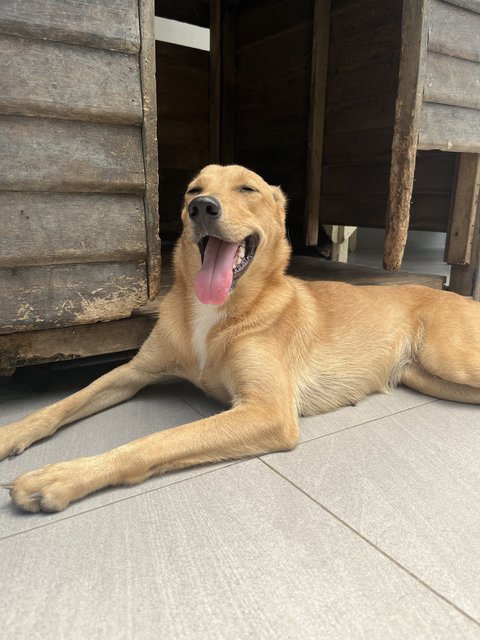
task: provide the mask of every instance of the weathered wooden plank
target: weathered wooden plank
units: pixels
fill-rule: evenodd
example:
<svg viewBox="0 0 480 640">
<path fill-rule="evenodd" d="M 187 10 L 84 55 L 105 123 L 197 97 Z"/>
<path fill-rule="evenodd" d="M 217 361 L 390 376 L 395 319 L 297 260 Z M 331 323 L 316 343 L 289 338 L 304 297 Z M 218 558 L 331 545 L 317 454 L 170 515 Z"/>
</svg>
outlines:
<svg viewBox="0 0 480 640">
<path fill-rule="evenodd" d="M 415 274 L 406 272 L 396 273 L 387 273 L 379 268 L 345 264 L 338 262 L 328 262 L 315 257 L 303 256 L 293 256 L 289 270 L 289 274 L 311 281 L 322 280 L 346 282 L 357 285 L 388 285 L 419 284 L 436 289 L 442 289 L 445 280 L 444 276 L 424 274 Z"/>
<path fill-rule="evenodd" d="M 326 111 L 325 134 L 328 135 L 366 130 L 376 130 L 379 128 L 384 128 L 393 127 L 394 119 L 396 91 L 342 104 L 328 105 Z"/>
<path fill-rule="evenodd" d="M 448 3 L 453 4 L 468 10 L 475 12 L 480 13 L 480 0 L 446 0 Z"/>
<path fill-rule="evenodd" d="M 480 300 L 480 202 L 476 212 L 472 241 L 470 260 L 470 264 L 460 265 L 452 265 L 450 274 L 449 289 L 462 295 L 471 296 L 476 300 Z"/>
<path fill-rule="evenodd" d="M 325 113 L 327 72 L 330 24 L 330 0 L 315 0 L 314 7 L 312 54 L 312 65 L 310 85 L 310 106 L 307 151 L 307 168 L 305 218 L 305 241 L 307 246 L 317 245 L 320 221 L 320 201 Z"/>
<path fill-rule="evenodd" d="M 439 149 L 445 151 L 454 151 L 470 153 L 478 153 L 480 149 L 480 110 L 476 110 L 431 103 L 424 103 L 422 107 L 419 141 L 419 149 Z"/>
<path fill-rule="evenodd" d="M 0 267 L 47 265 L 64 263 L 107 262 L 145 259 L 147 248 L 145 232 L 143 199 L 139 196 L 125 195 L 67 194 L 46 193 L 0 192 Z"/>
<path fill-rule="evenodd" d="M 105 124 L 15 116 L 0 116 L 0 190 L 21 190 L 75 192 L 89 191 L 106 192 L 143 192 L 145 183 L 141 131 L 138 127 L 115 126 Z"/>
<path fill-rule="evenodd" d="M 132 311 L 147 302 L 147 286 L 145 262 L 125 262 L 121 263 L 98 263 L 75 265 L 63 265 L 35 267 L 0 268 L 0 333 L 82 324 L 128 317 Z"/>
<path fill-rule="evenodd" d="M 363 31 L 348 39 L 331 42 L 329 56 L 329 67 L 328 72 L 330 76 L 353 69 L 381 60 L 398 59 L 401 40 L 400 22 L 396 21 L 388 24 L 378 26 L 369 31 L 367 38 Z"/>
<path fill-rule="evenodd" d="M 480 63 L 465 60 L 429 51 L 427 55 L 424 101 L 476 109 L 480 109 Z"/>
<path fill-rule="evenodd" d="M 386 160 L 390 162 L 393 133 L 393 126 L 376 129 L 373 136 L 372 131 L 368 130 L 330 135 L 325 135 L 324 144 L 324 164 L 336 164 L 362 162 L 360 163 Z"/>
<path fill-rule="evenodd" d="M 116 353 L 138 349 L 148 336 L 154 326 L 155 318 L 150 315 L 144 315 L 121 320 L 62 328 L 20 332 L 0 335 L 0 375 L 12 375 L 16 367 L 83 358 Z"/>
<path fill-rule="evenodd" d="M 477 208 L 479 203 L 480 181 L 480 154 L 460 154 L 453 204 L 449 226 L 445 256 L 447 263 L 461 265 L 470 264 Z"/>
<path fill-rule="evenodd" d="M 158 190 L 159 186 L 158 171 L 157 109 L 156 100 L 155 55 L 154 18 L 154 6 L 151 0 L 139 0 L 140 29 L 142 44 L 140 55 L 140 68 L 143 114 L 142 136 L 143 148 L 143 157 L 145 172 L 145 193 L 144 197 L 145 215 L 145 226 L 147 241 L 147 271 L 148 293 L 150 301 L 157 296 L 160 284 L 160 250 Z"/>
<path fill-rule="evenodd" d="M 254 80 L 260 75 L 273 74 L 272 82 L 276 80 L 281 83 L 282 73 L 288 78 L 300 73 L 305 74 L 307 91 L 309 86 L 311 61 L 312 37 L 312 25 L 311 21 L 292 24 L 290 31 L 276 33 L 269 39 L 251 43 L 248 47 L 237 50 L 237 72 L 239 80 L 244 73 Z M 292 48 L 292 42 L 296 44 Z"/>
<path fill-rule="evenodd" d="M 468 60 L 480 62 L 480 15 L 440 0 L 430 0 L 429 33 L 428 50 Z"/>
<path fill-rule="evenodd" d="M 314 6 L 311 0 L 298 0 L 294 2 L 290 0 L 262 0 L 261 4 L 257 2 L 243 3 L 237 13 L 236 22 L 236 39 L 238 50 L 242 49 L 252 44 L 267 40 L 284 32 L 289 32 L 301 23 L 312 23 Z"/>
<path fill-rule="evenodd" d="M 221 32 L 222 26 L 222 0 L 210 0 L 210 63 L 209 86 L 209 163 L 219 163 L 221 152 L 221 94 L 222 60 L 221 56 L 222 50 L 221 42 L 222 36 Z"/>
<path fill-rule="evenodd" d="M 397 0 L 364 0 L 359 3 L 353 3 L 339 11 L 332 12 L 331 33 L 331 40 L 335 41 L 355 36 L 361 32 L 368 38 L 370 33 L 373 29 L 381 27 L 386 24 L 390 24 L 396 21 L 400 23 L 402 12 L 402 3 Z"/>
<path fill-rule="evenodd" d="M 222 7 L 221 42 L 221 58 L 222 62 L 221 73 L 221 99 L 220 104 L 221 108 L 220 121 L 221 126 L 220 137 L 220 157 L 222 164 L 232 164 L 235 159 L 235 127 L 236 81 L 235 77 L 236 71 L 235 57 L 236 51 L 236 35 L 235 12 L 234 8 L 225 2 Z"/>
<path fill-rule="evenodd" d="M 48 40 L 60 41 L 100 48 L 121 51 L 127 53 L 137 53 L 140 47 L 137 0 L 85 0 L 78 2 L 66 0 L 3 0 L 0 4 L 0 32 Z"/>
<path fill-rule="evenodd" d="M 362 226 L 382 228 L 384 224 L 388 201 L 387 194 L 375 193 L 371 194 L 353 193 L 338 195 L 322 195 L 321 201 L 322 223 L 350 226 Z M 421 192 L 414 195 L 411 205 L 409 227 L 413 230 L 435 231 L 446 232 L 447 228 L 451 202 L 451 194 L 447 192 L 433 193 Z"/>
<path fill-rule="evenodd" d="M 395 121 L 392 151 L 389 197 L 385 224 L 386 230 L 384 245 L 384 269 L 397 272 L 401 266 L 409 227 L 410 205 L 413 187 L 421 106 L 424 83 L 426 50 L 428 37 L 425 0 L 405 0 L 403 4 L 402 25 L 402 40 L 399 75 L 399 83 L 395 107 Z"/>
<path fill-rule="evenodd" d="M 322 192 L 326 195 L 340 195 L 344 193 L 380 193 L 387 194 L 389 189 L 390 162 L 385 161 L 378 163 L 328 165 L 324 166 L 322 176 Z M 417 155 L 413 193 L 436 192 L 450 193 L 453 184 L 455 169 L 455 155 L 429 151 L 421 151 Z"/>
<path fill-rule="evenodd" d="M 136 56 L 110 51 L 17 37 L 0 35 L 0 58 L 2 62 L 2 90 L 0 94 L 0 113 L 50 117 L 123 124 L 141 124 L 142 112 L 138 60 Z"/>
<path fill-rule="evenodd" d="M 386 93 L 388 94 L 397 90 L 399 58 L 390 58 L 385 60 L 377 60 L 358 68 L 333 75 L 329 77 L 327 85 L 327 105 L 343 102 L 359 100 Z"/>
</svg>

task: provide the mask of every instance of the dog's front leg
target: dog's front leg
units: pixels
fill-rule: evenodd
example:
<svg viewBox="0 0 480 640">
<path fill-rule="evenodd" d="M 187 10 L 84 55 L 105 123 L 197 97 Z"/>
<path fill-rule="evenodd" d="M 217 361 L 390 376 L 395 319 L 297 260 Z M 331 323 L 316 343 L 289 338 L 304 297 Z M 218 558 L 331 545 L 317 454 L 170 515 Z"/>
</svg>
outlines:
<svg viewBox="0 0 480 640">
<path fill-rule="evenodd" d="M 244 404 L 218 415 L 144 437 L 100 455 L 47 466 L 21 476 L 12 483 L 10 493 L 15 504 L 23 510 L 34 512 L 42 510 L 49 512 L 64 510 L 71 502 L 107 486 L 136 484 L 154 475 L 181 468 L 228 459 L 235 459 L 274 451 L 287 450 L 294 447 L 298 438 L 297 419 L 292 410 L 281 414 L 278 408 Z"/>
<path fill-rule="evenodd" d="M 80 391 L 54 404 L 38 410 L 30 415 L 14 423 L 0 427 L 0 460 L 6 457 L 13 457 L 21 453 L 32 444 L 55 433 L 62 426 L 129 399 L 145 386 L 152 383 L 172 379 L 168 371 L 172 372 L 171 353 L 165 340 L 159 338 L 159 331 L 154 330 L 142 348 L 132 361 L 111 371 Z"/>
</svg>

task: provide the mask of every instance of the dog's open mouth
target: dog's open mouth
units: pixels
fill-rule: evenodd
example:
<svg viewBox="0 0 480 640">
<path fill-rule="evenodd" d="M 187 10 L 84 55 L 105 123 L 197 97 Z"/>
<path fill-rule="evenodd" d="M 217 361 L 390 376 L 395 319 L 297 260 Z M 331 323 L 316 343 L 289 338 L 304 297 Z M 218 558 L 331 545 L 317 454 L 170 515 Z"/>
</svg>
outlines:
<svg viewBox="0 0 480 640">
<path fill-rule="evenodd" d="M 228 242 L 213 236 L 205 236 L 198 244 L 202 259 L 202 268 L 197 274 L 195 280 L 195 290 L 198 298 L 204 304 L 222 304 L 239 279 L 248 268 L 255 254 L 258 240 L 256 236 L 250 235 L 239 243 Z"/>
</svg>

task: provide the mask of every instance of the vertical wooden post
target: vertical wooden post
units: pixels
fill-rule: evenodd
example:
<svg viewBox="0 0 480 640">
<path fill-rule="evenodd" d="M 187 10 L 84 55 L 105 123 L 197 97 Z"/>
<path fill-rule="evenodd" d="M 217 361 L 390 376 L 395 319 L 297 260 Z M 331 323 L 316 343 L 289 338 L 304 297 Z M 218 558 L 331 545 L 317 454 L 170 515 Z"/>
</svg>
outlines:
<svg viewBox="0 0 480 640">
<path fill-rule="evenodd" d="M 222 53 L 221 49 L 222 31 L 222 0 L 210 0 L 210 76 L 209 87 L 210 91 L 209 104 L 209 161 L 212 163 L 219 163 L 221 159 L 221 73 Z"/>
<path fill-rule="evenodd" d="M 308 136 L 306 189 L 305 224 L 305 241 L 307 246 L 317 245 L 320 220 L 320 198 L 325 111 L 330 25 L 330 0 L 315 0 L 314 9 L 310 95 L 310 106 Z"/>
<path fill-rule="evenodd" d="M 160 282 L 160 248 L 159 225 L 158 179 L 157 105 L 156 101 L 154 13 L 154 3 L 149 0 L 139 0 L 139 15 L 141 42 L 140 59 L 140 70 L 143 112 L 142 135 L 145 178 L 145 193 L 144 197 L 146 234 L 147 240 L 147 264 L 148 296 L 151 301 L 158 295 Z"/>
<path fill-rule="evenodd" d="M 392 149 L 389 196 L 387 208 L 383 263 L 386 270 L 398 271 L 401 266 L 408 232 L 419 131 L 420 117 L 425 74 L 428 31 L 425 0 L 404 0 L 402 20 L 402 39 L 398 86 L 396 102 L 394 132 Z"/>
<path fill-rule="evenodd" d="M 454 189 L 453 205 L 450 218 L 445 257 L 447 263 L 454 265 L 463 265 L 470 264 L 474 231 L 480 187 L 480 154 L 460 153 L 459 157 L 457 174 Z"/>
<path fill-rule="evenodd" d="M 210 77 L 209 132 L 210 148 L 209 152 L 210 162 L 219 163 L 232 163 L 234 159 L 234 114 L 235 70 L 235 28 L 233 8 L 223 0 L 210 0 Z"/>
<path fill-rule="evenodd" d="M 447 261 L 452 264 L 449 289 L 463 295 L 473 296 L 475 300 L 480 300 L 480 154 L 469 154 L 463 153 L 460 157 L 452 214 L 450 224 L 446 254 Z"/>
</svg>

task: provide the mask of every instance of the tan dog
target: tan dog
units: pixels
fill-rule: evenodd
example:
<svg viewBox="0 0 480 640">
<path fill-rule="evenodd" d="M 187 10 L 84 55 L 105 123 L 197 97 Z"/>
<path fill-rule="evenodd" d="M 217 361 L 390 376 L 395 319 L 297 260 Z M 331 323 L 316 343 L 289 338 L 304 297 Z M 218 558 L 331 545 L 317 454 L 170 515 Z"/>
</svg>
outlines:
<svg viewBox="0 0 480 640">
<path fill-rule="evenodd" d="M 285 236 L 285 199 L 280 189 L 266 184 L 259 176 L 239 166 L 210 166 L 206 167 L 189 185 L 182 214 L 184 230 L 174 253 L 175 284 L 161 303 L 159 321 L 136 357 L 76 394 L 0 430 L 0 458 L 17 455 L 34 442 L 51 435 L 63 425 L 126 400 L 150 383 L 185 377 L 217 400 L 231 402 L 231 410 L 193 423 L 156 433 L 96 456 L 50 465 L 23 475 L 8 485 L 15 505 L 27 511 L 60 511 L 79 498 L 109 485 L 133 484 L 172 469 L 294 448 L 298 437 L 298 415 L 311 415 L 354 403 L 373 392 L 383 392 L 400 382 L 431 396 L 480 404 L 480 305 L 457 295 L 419 286 L 361 287 L 329 282 L 306 282 L 284 275 L 290 252 Z"/>
</svg>

